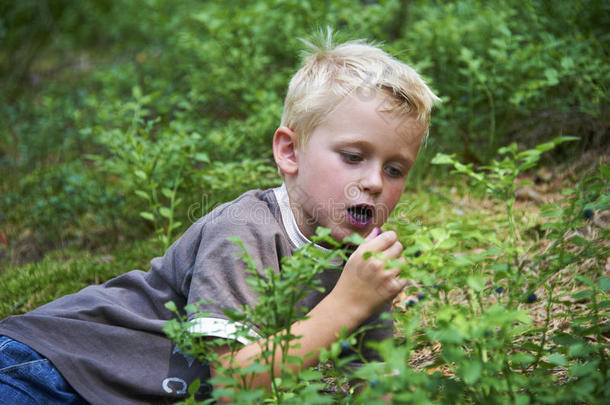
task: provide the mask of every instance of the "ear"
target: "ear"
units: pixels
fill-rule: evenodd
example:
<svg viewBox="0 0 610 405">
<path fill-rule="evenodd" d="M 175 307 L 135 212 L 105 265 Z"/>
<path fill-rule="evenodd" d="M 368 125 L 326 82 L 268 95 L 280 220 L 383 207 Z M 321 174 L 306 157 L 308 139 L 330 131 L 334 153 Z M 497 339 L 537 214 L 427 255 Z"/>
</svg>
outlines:
<svg viewBox="0 0 610 405">
<path fill-rule="evenodd" d="M 298 170 L 297 158 L 296 139 L 296 135 L 294 131 L 284 126 L 280 126 L 276 131 L 273 138 L 273 150 L 275 162 L 282 173 L 290 175 L 292 174 L 296 174 Z"/>
</svg>

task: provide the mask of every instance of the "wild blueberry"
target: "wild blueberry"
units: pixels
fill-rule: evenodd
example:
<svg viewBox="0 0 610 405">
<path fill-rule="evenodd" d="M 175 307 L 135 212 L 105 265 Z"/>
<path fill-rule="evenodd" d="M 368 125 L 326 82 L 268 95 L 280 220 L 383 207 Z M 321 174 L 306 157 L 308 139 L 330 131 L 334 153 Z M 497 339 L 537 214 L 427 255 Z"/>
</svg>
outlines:
<svg viewBox="0 0 610 405">
<path fill-rule="evenodd" d="M 416 301 L 411 299 L 407 301 L 406 306 L 407 307 L 411 307 L 415 305 Z"/>
<path fill-rule="evenodd" d="M 344 350 L 346 350 L 350 348 L 350 343 L 348 341 L 344 340 L 341 343 L 341 348 Z"/>
<path fill-rule="evenodd" d="M 423 253 L 419 250 L 418 250 L 414 253 L 414 257 L 418 257 L 422 255 L 420 254 Z"/>
<path fill-rule="evenodd" d="M 424 299 L 425 298 L 425 294 L 421 293 L 417 295 L 417 299 L 420 301 Z"/>
<path fill-rule="evenodd" d="M 528 303 L 532 303 L 536 302 L 537 298 L 538 297 L 534 294 L 536 293 L 531 293 L 527 296 L 526 300 Z"/>
<path fill-rule="evenodd" d="M 522 106 L 526 103 L 522 100 L 520 100 L 519 103 L 520 106 Z"/>
<path fill-rule="evenodd" d="M 594 211 L 591 209 L 585 209 L 583 213 L 586 219 L 592 219 L 594 215 Z"/>
<path fill-rule="evenodd" d="M 496 293 L 501 294 L 504 292 L 504 288 L 500 286 L 499 287 L 495 287 L 497 288 L 495 289 Z"/>
<path fill-rule="evenodd" d="M 373 388 L 377 385 L 377 380 L 371 380 L 370 383 L 370 387 Z"/>
</svg>

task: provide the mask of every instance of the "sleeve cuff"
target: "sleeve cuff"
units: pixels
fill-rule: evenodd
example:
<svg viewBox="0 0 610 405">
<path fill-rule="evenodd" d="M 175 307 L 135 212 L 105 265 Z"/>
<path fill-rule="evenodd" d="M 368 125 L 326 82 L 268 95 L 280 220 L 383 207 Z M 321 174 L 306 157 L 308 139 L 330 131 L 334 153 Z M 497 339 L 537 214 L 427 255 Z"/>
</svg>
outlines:
<svg viewBox="0 0 610 405">
<path fill-rule="evenodd" d="M 244 336 L 243 333 L 237 333 L 243 331 L 245 325 L 220 318 L 204 318 L 196 318 L 191 320 L 191 325 L 189 328 L 189 332 L 200 335 L 230 339 L 246 345 L 262 338 L 260 335 L 250 328 L 247 332 L 247 336 Z"/>
</svg>

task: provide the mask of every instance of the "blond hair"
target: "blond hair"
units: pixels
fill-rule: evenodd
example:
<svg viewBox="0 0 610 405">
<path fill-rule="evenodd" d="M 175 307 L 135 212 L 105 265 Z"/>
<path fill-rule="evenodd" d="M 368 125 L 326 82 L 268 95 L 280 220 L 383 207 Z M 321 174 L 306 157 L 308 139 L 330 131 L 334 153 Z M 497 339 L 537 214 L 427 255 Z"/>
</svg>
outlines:
<svg viewBox="0 0 610 405">
<path fill-rule="evenodd" d="M 302 66 L 291 79 L 285 100 L 281 124 L 293 130 L 297 136 L 297 146 L 306 144 L 309 136 L 337 106 L 340 102 L 350 95 L 369 97 L 380 91 L 389 96 L 384 102 L 384 111 L 397 112 L 402 115 L 414 114 L 424 125 L 427 134 L 432 106 L 440 100 L 429 88 L 414 69 L 392 57 L 378 47 L 363 40 L 350 41 L 337 46 L 333 45 L 332 32 L 329 28 L 326 35 L 320 32 L 319 45 L 303 40 L 310 50 L 305 55 Z"/>
</svg>

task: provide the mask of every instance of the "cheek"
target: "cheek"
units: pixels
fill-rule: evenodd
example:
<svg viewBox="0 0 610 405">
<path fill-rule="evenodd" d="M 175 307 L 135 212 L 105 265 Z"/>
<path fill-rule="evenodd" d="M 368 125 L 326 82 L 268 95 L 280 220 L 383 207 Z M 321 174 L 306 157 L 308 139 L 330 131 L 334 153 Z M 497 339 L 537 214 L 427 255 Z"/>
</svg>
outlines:
<svg viewBox="0 0 610 405">
<path fill-rule="evenodd" d="M 384 203 L 387 209 L 387 216 L 391 213 L 399 201 L 402 195 L 405 186 L 396 185 L 398 186 L 391 187 L 388 192 L 385 199 L 384 197 Z"/>
</svg>

